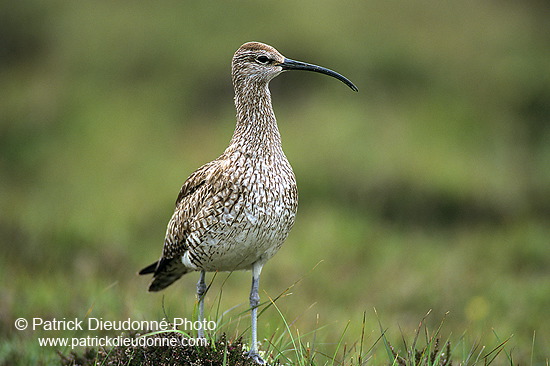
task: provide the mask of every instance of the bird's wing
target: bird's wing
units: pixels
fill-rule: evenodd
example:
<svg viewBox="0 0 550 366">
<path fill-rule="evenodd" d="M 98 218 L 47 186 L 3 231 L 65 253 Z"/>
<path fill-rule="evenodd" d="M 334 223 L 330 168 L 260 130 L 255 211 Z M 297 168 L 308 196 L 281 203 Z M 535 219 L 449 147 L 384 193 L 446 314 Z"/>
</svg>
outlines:
<svg viewBox="0 0 550 366">
<path fill-rule="evenodd" d="M 174 213 L 168 225 L 163 252 L 163 258 L 168 258 L 181 257 L 188 250 L 190 246 L 188 238 L 191 233 L 199 230 L 203 232 L 208 231 L 208 226 L 202 222 L 205 217 L 209 215 L 213 215 L 219 208 L 219 197 L 224 195 L 219 194 L 231 185 L 231 181 L 224 174 L 227 161 L 220 158 L 204 165 L 193 173 L 184 183 L 178 196 Z M 203 233 L 198 233 L 199 237 Z"/>
<path fill-rule="evenodd" d="M 182 261 L 182 257 L 186 251 L 193 253 L 193 248 L 200 244 L 200 239 L 209 230 L 211 225 L 216 222 L 215 217 L 216 213 L 220 211 L 220 206 L 224 204 L 222 197 L 235 196 L 227 193 L 237 189 L 226 174 L 229 161 L 221 157 L 196 170 L 184 183 L 177 198 L 174 213 L 168 225 L 162 255 L 160 260 L 141 270 L 139 274 L 148 274 L 153 273 L 153 280 L 148 291 L 159 291 L 170 285 L 186 273 L 193 270 L 185 266 Z M 199 242 L 194 244 L 190 237 L 192 233 L 195 238 L 199 238 Z"/>
</svg>

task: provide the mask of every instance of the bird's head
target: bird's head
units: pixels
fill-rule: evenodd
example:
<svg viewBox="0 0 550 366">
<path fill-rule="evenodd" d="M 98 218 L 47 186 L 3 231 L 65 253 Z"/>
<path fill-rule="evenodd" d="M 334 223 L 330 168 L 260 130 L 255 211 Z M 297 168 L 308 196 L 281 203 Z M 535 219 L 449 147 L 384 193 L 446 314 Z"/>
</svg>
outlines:
<svg viewBox="0 0 550 366">
<path fill-rule="evenodd" d="M 284 71 L 291 70 L 298 70 L 313 71 L 331 76 L 341 81 L 350 87 L 352 90 L 357 91 L 357 87 L 348 79 L 342 75 L 332 70 L 319 66 L 289 59 L 285 57 L 274 48 L 268 45 L 257 42 L 249 42 L 244 44 L 238 49 L 234 55 L 232 63 L 232 74 L 235 85 L 240 84 L 254 83 L 266 85 L 272 79 Z"/>
</svg>

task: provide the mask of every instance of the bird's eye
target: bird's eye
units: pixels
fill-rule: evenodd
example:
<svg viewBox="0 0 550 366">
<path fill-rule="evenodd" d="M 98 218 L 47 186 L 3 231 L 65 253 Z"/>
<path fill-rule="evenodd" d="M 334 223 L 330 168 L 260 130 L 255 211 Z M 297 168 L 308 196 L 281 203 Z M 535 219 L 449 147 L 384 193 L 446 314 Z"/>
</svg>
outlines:
<svg viewBox="0 0 550 366">
<path fill-rule="evenodd" d="M 266 56 L 261 55 L 263 56 L 257 56 L 257 61 L 262 64 L 268 64 L 270 61 L 270 59 Z"/>
</svg>

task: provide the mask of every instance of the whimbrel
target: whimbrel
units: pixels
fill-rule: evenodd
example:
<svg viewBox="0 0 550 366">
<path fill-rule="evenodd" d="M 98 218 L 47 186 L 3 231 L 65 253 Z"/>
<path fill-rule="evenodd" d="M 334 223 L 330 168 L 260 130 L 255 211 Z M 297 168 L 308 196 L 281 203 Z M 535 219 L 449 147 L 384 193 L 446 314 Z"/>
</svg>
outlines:
<svg viewBox="0 0 550 366">
<path fill-rule="evenodd" d="M 348 79 L 330 69 L 286 58 L 271 46 L 256 42 L 249 42 L 241 46 L 234 55 L 232 62 L 232 77 L 235 94 L 234 100 L 237 112 L 236 128 L 229 145 L 220 157 L 204 165 L 190 175 L 183 185 L 177 198 L 175 211 L 168 225 L 161 259 L 141 270 L 140 274 L 154 274 L 148 291 L 158 291 L 164 289 L 185 274 L 192 271 L 200 271 L 197 293 L 199 304 L 199 322 L 204 319 L 205 272 L 244 270 L 252 270 L 252 285 L 249 299 L 251 311 L 251 343 L 249 355 L 258 363 L 264 363 L 257 350 L 257 309 L 260 300 L 258 291 L 260 274 L 263 266 L 280 248 L 293 226 L 298 202 L 296 182 L 293 171 L 282 149 L 280 135 L 272 106 L 268 83 L 285 70 L 306 70 L 325 74 L 336 78 L 357 92 L 356 86 Z M 199 337 L 204 337 L 204 331 L 199 329 Z"/>
</svg>

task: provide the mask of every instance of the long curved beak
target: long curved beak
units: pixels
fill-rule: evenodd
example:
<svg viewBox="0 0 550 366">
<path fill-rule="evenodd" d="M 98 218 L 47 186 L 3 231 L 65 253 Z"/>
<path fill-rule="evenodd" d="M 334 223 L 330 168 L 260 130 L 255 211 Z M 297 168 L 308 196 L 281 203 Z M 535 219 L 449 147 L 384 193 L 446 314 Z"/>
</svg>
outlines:
<svg viewBox="0 0 550 366">
<path fill-rule="evenodd" d="M 303 70 L 316 72 L 331 76 L 343 82 L 354 91 L 358 92 L 358 88 L 348 79 L 342 75 L 334 71 L 327 68 L 294 60 L 286 58 L 285 57 L 284 62 L 277 64 L 285 70 Z"/>
</svg>

